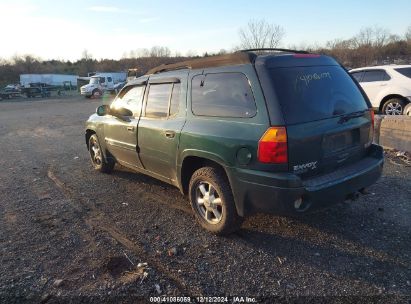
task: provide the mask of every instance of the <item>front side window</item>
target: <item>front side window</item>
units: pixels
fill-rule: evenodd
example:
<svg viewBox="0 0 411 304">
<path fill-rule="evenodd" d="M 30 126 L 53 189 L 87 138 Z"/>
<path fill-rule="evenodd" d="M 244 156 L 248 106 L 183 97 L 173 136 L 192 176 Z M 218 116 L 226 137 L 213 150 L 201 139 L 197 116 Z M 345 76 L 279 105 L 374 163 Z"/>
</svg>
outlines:
<svg viewBox="0 0 411 304">
<path fill-rule="evenodd" d="M 110 82 L 112 82 L 112 78 L 111 77 L 107 77 L 107 81 Z"/>
<path fill-rule="evenodd" d="M 394 70 L 398 72 L 401 74 L 406 77 L 411 78 L 411 67 L 409 68 L 398 68 Z"/>
<path fill-rule="evenodd" d="M 192 111 L 194 115 L 203 116 L 231 117 L 236 118 L 247 118 L 255 116 L 257 111 L 252 91 L 247 77 L 241 73 L 212 73 L 214 74 L 198 75 L 192 78 Z"/>
<path fill-rule="evenodd" d="M 90 84 L 98 84 L 99 82 L 99 78 L 93 77 L 91 78 L 90 79 Z"/>
<path fill-rule="evenodd" d="M 150 85 L 148 94 L 145 115 L 146 117 L 157 118 L 163 118 L 168 116 L 169 110 L 169 104 L 171 92 L 173 84 L 171 83 L 167 83 L 163 84 L 152 84 Z"/>
<path fill-rule="evenodd" d="M 111 106 L 113 109 L 125 108 L 133 112 L 134 116 L 138 116 L 140 115 L 143 93 L 144 95 L 144 86 L 135 86 L 133 87 L 127 87 L 122 90 L 118 96 L 113 102 Z"/>
</svg>

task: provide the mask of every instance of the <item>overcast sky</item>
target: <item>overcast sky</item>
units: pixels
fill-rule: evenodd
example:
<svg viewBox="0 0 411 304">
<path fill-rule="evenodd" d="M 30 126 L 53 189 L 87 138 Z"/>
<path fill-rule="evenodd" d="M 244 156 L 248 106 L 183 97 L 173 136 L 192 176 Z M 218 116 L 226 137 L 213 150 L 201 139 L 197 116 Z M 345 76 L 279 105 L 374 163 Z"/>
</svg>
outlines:
<svg viewBox="0 0 411 304">
<path fill-rule="evenodd" d="M 282 45 L 323 43 L 336 38 L 349 38 L 356 34 L 362 27 L 375 25 L 387 28 L 393 34 L 402 35 L 410 24 L 411 0 L 368 0 L 356 1 L 352 0 L 338 1 L 327 0 L 260 1 L 189 0 L 113 1 L 88 1 L 82 0 L 60 1 L 38 0 L 34 1 L 0 0 L 0 57 L 8 58 L 16 54 L 31 54 L 46 59 L 62 59 L 75 60 L 80 58 L 85 48 L 97 59 L 104 58 L 120 59 L 125 52 L 141 48 L 149 48 L 155 45 L 167 46 L 172 50 L 184 54 L 190 50 L 198 53 L 218 51 L 223 48 L 230 49 L 238 44 L 238 30 L 251 19 L 264 19 L 268 22 L 281 25 L 287 31 Z"/>
</svg>

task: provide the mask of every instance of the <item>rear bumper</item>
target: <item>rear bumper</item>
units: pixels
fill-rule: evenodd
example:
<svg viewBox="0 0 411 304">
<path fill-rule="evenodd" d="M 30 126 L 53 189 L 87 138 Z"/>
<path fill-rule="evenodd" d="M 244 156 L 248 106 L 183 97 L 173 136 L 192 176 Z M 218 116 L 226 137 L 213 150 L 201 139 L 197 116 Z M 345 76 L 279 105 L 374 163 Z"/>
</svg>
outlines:
<svg viewBox="0 0 411 304">
<path fill-rule="evenodd" d="M 237 210 L 240 215 L 245 215 L 257 212 L 291 215 L 323 208 L 336 203 L 344 201 L 350 194 L 354 193 L 363 188 L 370 186 L 378 180 L 382 173 L 384 159 L 383 154 L 383 149 L 377 145 L 372 145 L 368 156 L 360 161 L 341 168 L 331 173 L 304 180 L 293 174 L 289 173 L 274 173 L 243 169 L 239 168 L 232 168 L 227 170 L 236 203 Z M 302 203 L 299 209 L 294 208 L 295 201 L 302 198 Z"/>
</svg>

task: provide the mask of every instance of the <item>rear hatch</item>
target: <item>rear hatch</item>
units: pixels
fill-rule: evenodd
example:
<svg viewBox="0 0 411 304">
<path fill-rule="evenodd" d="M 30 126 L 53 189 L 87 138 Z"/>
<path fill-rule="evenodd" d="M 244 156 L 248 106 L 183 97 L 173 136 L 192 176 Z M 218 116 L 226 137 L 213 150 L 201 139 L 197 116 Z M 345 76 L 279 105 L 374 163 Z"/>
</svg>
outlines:
<svg viewBox="0 0 411 304">
<path fill-rule="evenodd" d="M 266 103 L 277 102 L 282 115 L 283 123 L 287 128 L 288 144 L 288 159 L 289 171 L 305 178 L 315 175 L 328 173 L 341 167 L 360 160 L 365 156 L 372 139 L 372 130 L 371 115 L 367 101 L 363 94 L 347 72 L 331 58 L 325 56 L 301 55 L 287 55 L 283 59 L 279 58 L 266 66 L 266 75 L 269 79 L 269 84 L 274 88 L 274 96 Z M 272 125 L 278 125 L 278 119 L 277 115 L 272 115 Z"/>
</svg>

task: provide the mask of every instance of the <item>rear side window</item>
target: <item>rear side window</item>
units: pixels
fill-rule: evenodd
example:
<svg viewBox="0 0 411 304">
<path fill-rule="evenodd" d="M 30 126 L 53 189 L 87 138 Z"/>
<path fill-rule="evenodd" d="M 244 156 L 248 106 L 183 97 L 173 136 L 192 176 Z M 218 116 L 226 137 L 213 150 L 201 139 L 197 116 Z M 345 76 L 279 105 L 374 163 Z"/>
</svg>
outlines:
<svg viewBox="0 0 411 304">
<path fill-rule="evenodd" d="M 411 78 L 411 68 L 398 68 L 394 70 L 400 73 L 404 76 L 409 77 L 407 78 Z"/>
<path fill-rule="evenodd" d="M 147 100 L 146 111 L 145 117 L 160 118 L 167 117 L 169 112 L 169 103 L 170 99 L 171 91 L 173 84 L 171 83 L 167 83 L 163 84 L 150 84 Z"/>
<path fill-rule="evenodd" d="M 361 82 L 362 77 L 364 72 L 362 71 L 358 72 L 354 72 L 350 74 L 359 82 Z"/>
<path fill-rule="evenodd" d="M 256 115 L 256 107 L 252 91 L 247 77 L 241 73 L 212 73 L 214 74 L 198 75 L 192 78 L 192 111 L 194 115 L 205 116 L 244 118 L 252 117 Z"/>
<path fill-rule="evenodd" d="M 295 124 L 329 118 L 340 115 L 364 110 L 368 108 L 367 104 L 359 89 L 345 70 L 338 66 L 310 66 L 306 67 L 275 68 L 270 70 L 270 75 L 287 124 Z"/>
<path fill-rule="evenodd" d="M 369 70 L 364 72 L 364 76 L 361 82 L 371 82 L 382 81 L 386 81 L 390 79 L 390 77 L 385 71 L 381 70 Z"/>
</svg>

